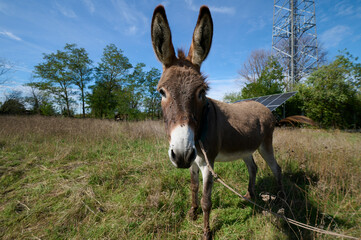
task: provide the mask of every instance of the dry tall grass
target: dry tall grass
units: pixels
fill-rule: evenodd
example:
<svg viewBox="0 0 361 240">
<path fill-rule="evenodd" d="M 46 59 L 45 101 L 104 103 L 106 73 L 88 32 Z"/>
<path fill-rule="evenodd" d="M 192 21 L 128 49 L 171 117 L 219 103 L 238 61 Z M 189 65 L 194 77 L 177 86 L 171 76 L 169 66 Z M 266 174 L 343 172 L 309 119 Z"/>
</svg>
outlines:
<svg viewBox="0 0 361 240">
<path fill-rule="evenodd" d="M 199 237 L 202 231 L 201 215 L 197 223 L 190 222 L 185 214 L 190 206 L 189 187 L 189 173 L 172 167 L 167 157 L 167 144 L 163 123 L 155 121 L 139 122 L 120 122 L 92 119 L 50 118 L 35 116 L 26 117 L 0 116 L 0 238 L 7 239 L 23 238 L 58 239 L 87 239 L 91 238 L 114 239 L 166 239 L 194 239 Z M 290 209 L 285 208 L 287 214 L 294 214 L 297 219 L 310 224 L 355 236 L 361 236 L 361 134 L 307 129 L 276 129 L 274 139 L 276 157 L 284 172 L 284 180 Z M 252 207 L 245 207 L 241 201 L 220 186 L 216 185 L 213 194 L 214 210 L 211 216 L 215 234 L 220 239 L 254 238 L 261 239 L 286 239 L 298 237 L 322 239 L 333 239 L 323 236 L 306 232 L 294 234 L 286 225 L 278 223 L 255 212 Z M 216 171 L 242 191 L 247 188 L 248 178 L 246 167 L 242 162 L 216 164 Z M 259 167 L 256 189 L 260 192 L 275 190 L 270 170 L 257 153 L 256 160 Z"/>
<path fill-rule="evenodd" d="M 127 123 L 129 122 L 117 122 L 109 120 L 91 119 L 79 119 L 56 117 L 28 116 L 29 117 L 7 116 L 0 116 L 0 133 L 2 137 L 8 136 L 9 138 L 18 137 L 28 137 L 32 135 L 44 137 L 67 137 L 85 140 L 85 139 L 92 140 L 112 137 L 119 138 L 119 134 L 122 135 L 126 134 L 127 137 L 144 139 L 145 138 L 161 138 L 165 137 L 162 123 L 158 121 L 146 121 Z"/>
<path fill-rule="evenodd" d="M 322 227 L 329 227 L 340 231 L 341 227 L 336 224 L 342 221 L 345 225 L 354 223 L 361 220 L 361 133 L 349 133 L 338 131 L 313 130 L 309 129 L 278 129 L 275 134 L 274 144 L 278 160 L 283 166 L 283 170 L 290 181 L 295 179 L 292 175 L 299 173 L 298 177 L 302 177 L 298 181 L 307 186 L 300 188 L 297 184 L 297 180 L 290 183 L 292 186 L 289 193 L 291 207 L 299 208 L 299 199 L 293 202 L 292 190 L 295 188 L 301 189 L 305 200 L 313 204 L 315 208 L 322 215 L 315 218 L 313 223 L 310 219 L 312 214 L 310 209 L 306 209 L 306 220 L 312 224 L 318 224 Z M 356 223 L 349 231 L 360 237 L 360 223 Z M 303 203 L 303 207 L 307 207 L 307 203 Z"/>
</svg>

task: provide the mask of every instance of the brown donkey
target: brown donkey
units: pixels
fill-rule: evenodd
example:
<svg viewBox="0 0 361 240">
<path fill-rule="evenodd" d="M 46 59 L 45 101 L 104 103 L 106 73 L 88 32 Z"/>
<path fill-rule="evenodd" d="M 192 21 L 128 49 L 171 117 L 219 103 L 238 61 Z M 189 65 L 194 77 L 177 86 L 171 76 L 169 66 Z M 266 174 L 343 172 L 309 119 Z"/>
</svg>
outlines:
<svg viewBox="0 0 361 240">
<path fill-rule="evenodd" d="M 213 31 L 213 23 L 208 7 L 201 6 L 188 57 L 181 50 L 176 57 L 172 42 L 170 29 L 164 7 L 160 5 L 154 11 L 151 28 L 152 44 L 157 57 L 163 65 L 163 72 L 158 85 L 158 90 L 162 96 L 161 102 L 166 129 L 169 139 L 169 158 L 173 165 L 179 168 L 190 168 L 191 178 L 192 204 L 189 214 L 194 221 L 197 217 L 196 213 L 198 206 L 199 168 L 203 177 L 203 195 L 201 201 L 201 205 L 204 215 L 204 239 L 211 239 L 211 233 L 209 223 L 209 219 L 211 208 L 211 195 L 213 179 L 198 145 L 198 140 L 201 140 L 206 150 L 212 168 L 215 161 L 230 161 L 242 158 L 246 163 L 249 174 L 248 198 L 254 197 L 255 180 L 257 168 L 252 155 L 257 149 L 270 167 L 278 182 L 280 188 L 282 189 L 281 170 L 274 157 L 272 142 L 272 138 L 274 127 L 274 119 L 270 110 L 261 104 L 253 101 L 248 101 L 231 104 L 220 102 L 206 97 L 206 92 L 208 88 L 205 78 L 200 72 L 201 63 L 205 60 L 211 47 Z"/>
</svg>

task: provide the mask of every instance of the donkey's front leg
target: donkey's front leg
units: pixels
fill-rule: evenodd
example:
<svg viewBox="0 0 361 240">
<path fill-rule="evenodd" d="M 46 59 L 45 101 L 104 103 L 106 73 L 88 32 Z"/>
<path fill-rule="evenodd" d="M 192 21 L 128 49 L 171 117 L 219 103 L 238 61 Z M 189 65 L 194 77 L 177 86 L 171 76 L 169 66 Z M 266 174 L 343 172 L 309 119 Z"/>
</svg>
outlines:
<svg viewBox="0 0 361 240">
<path fill-rule="evenodd" d="M 197 210 L 199 205 L 198 198 L 199 180 L 199 169 L 198 165 L 194 162 L 190 168 L 191 180 L 191 184 L 192 200 L 192 204 L 191 208 L 189 212 L 189 216 L 191 219 L 192 220 L 196 220 L 197 218 Z"/>
<path fill-rule="evenodd" d="M 201 206 L 203 211 L 204 223 L 204 234 L 203 238 L 206 239 L 212 239 L 212 236 L 209 223 L 210 218 L 210 214 L 212 205 L 211 198 L 213 182 L 213 177 L 206 164 L 204 161 L 202 161 L 198 164 L 202 172 L 203 184 L 203 193 L 201 201 Z M 212 166 L 213 168 L 213 164 L 211 162 Z"/>
</svg>

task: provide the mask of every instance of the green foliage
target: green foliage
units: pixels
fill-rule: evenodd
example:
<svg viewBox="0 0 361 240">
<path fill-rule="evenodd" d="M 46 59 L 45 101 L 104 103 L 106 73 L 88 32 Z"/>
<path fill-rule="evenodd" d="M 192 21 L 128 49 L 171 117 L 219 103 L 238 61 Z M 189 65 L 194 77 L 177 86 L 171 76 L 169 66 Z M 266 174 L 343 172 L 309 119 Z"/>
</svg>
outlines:
<svg viewBox="0 0 361 240">
<path fill-rule="evenodd" d="M 44 116 L 53 116 L 57 114 L 57 113 L 52 103 L 48 101 L 44 101 L 44 103 L 43 101 L 39 108 L 40 114 Z"/>
<path fill-rule="evenodd" d="M 95 69 L 95 74 L 96 80 L 95 85 L 90 87 L 93 91 L 87 96 L 88 104 L 91 109 L 92 113 L 95 117 L 104 117 L 113 118 L 118 104 L 124 96 L 125 100 L 128 97 L 125 91 L 128 74 L 128 72 L 132 67 L 127 57 L 123 55 L 123 51 L 117 48 L 113 43 L 105 47 L 101 61 Z"/>
<path fill-rule="evenodd" d="M 223 101 L 233 103 L 231 102 L 235 102 L 239 100 L 243 99 L 241 93 L 239 92 L 229 92 L 231 93 L 226 93 L 223 98 Z"/>
<path fill-rule="evenodd" d="M 33 112 L 38 114 L 49 115 L 55 114 L 54 105 L 59 109 L 61 114 L 65 116 L 70 116 L 74 115 L 74 110 L 72 104 L 76 103 L 74 97 L 77 93 L 82 104 L 82 116 L 85 117 L 85 108 L 90 109 L 90 115 L 94 117 L 103 118 L 113 118 L 118 114 L 127 116 L 126 119 L 132 119 L 159 118 L 161 113 L 160 106 L 160 99 L 156 89 L 157 84 L 160 77 L 160 73 L 158 69 L 152 68 L 148 71 L 144 70 L 146 64 L 140 63 L 133 67 L 128 58 L 124 55 L 122 50 L 113 44 L 109 44 L 104 48 L 101 60 L 95 68 L 92 68 L 92 61 L 84 48 L 80 48 L 75 44 L 66 44 L 63 50 L 59 50 L 55 53 L 48 54 L 44 54 L 44 62 L 35 66 L 34 76 L 43 80 L 38 82 L 31 82 L 24 85 L 31 88 L 31 96 L 26 97 L 26 101 L 31 107 Z M 93 86 L 88 87 L 88 84 L 95 79 Z M 80 91 L 74 91 L 77 87 Z M 53 104 L 55 99 L 56 104 Z"/>
<path fill-rule="evenodd" d="M 71 104 L 75 102 L 72 97 L 75 93 L 72 89 L 73 85 L 77 86 L 80 91 L 80 98 L 83 108 L 83 118 L 85 115 L 85 92 L 86 86 L 91 80 L 91 75 L 92 71 L 91 66 L 92 61 L 89 59 L 88 54 L 84 48 L 78 48 L 76 44 L 66 44 L 63 51 L 58 50 L 56 53 L 44 54 L 44 63 L 38 64 L 34 69 L 35 77 L 43 79 L 43 82 L 34 83 L 30 83 L 29 87 L 34 87 L 40 90 L 47 92 L 47 96 L 53 95 L 63 110 L 65 108 L 64 114 L 67 116 L 73 115 L 73 111 L 71 108 Z M 37 111 L 39 107 L 35 107 Z M 34 93 L 32 97 L 34 98 Z"/>
<path fill-rule="evenodd" d="M 264 69 L 261 73 L 261 75 L 255 82 L 247 83 L 245 87 L 241 91 L 242 98 L 251 98 L 261 96 L 274 94 L 281 93 L 284 88 L 284 84 L 283 79 L 284 77 L 282 73 L 283 69 L 275 58 L 270 57 Z"/>
<path fill-rule="evenodd" d="M 304 84 L 299 86 L 299 91 L 303 101 L 303 110 L 307 116 L 320 123 L 321 127 L 347 128 L 361 126 L 361 115 L 360 88 L 360 64 L 354 63 L 355 59 L 347 52 L 337 56 L 335 60 L 331 63 L 323 66 L 311 74 Z"/>
<path fill-rule="evenodd" d="M 68 66 L 71 75 L 72 83 L 78 87 L 80 91 L 80 98 L 82 105 L 83 117 L 85 117 L 85 92 L 87 84 L 91 81 L 92 68 L 91 67 L 92 61 L 89 57 L 88 54 L 84 48 L 77 48 L 76 44 L 66 44 L 65 49 L 67 54 L 68 62 Z"/>
<path fill-rule="evenodd" d="M 140 109 L 144 92 L 145 74 L 143 70 L 146 64 L 142 63 L 138 63 L 133 69 L 132 73 L 126 76 L 125 83 L 122 89 L 121 86 L 116 94 L 118 101 L 117 106 L 115 110 L 117 113 L 126 114 L 128 115 L 128 119 L 137 119 L 140 112 Z"/>
<path fill-rule="evenodd" d="M 156 88 L 160 75 L 159 70 L 153 68 L 148 72 L 144 71 L 145 64 L 139 62 L 134 68 L 130 63 L 128 59 L 123 54 L 122 50 L 111 44 L 104 49 L 103 56 L 96 70 L 96 81 L 94 85 L 90 87 L 92 91 L 87 97 L 89 106 L 93 116 L 104 118 L 114 118 L 116 114 L 126 115 L 128 119 L 139 119 L 143 118 L 142 111 L 152 117 L 160 115 L 159 98 Z"/>
<path fill-rule="evenodd" d="M 9 98 L 11 99 L 8 99 L 1 105 L 0 110 L 0 114 L 14 114 L 18 115 L 20 114 L 24 114 L 26 110 L 24 105 L 21 101 L 20 99 L 13 98 Z"/>
<path fill-rule="evenodd" d="M 281 93 L 285 87 L 284 80 L 283 82 L 284 77 L 282 73 L 283 69 L 277 60 L 273 57 L 269 57 L 265 67 L 261 72 L 260 77 L 253 82 L 247 83 L 240 93 L 238 92 L 229 93 L 224 96 L 225 101 L 233 102 L 238 100 L 257 97 L 261 96 L 274 94 Z"/>
<path fill-rule="evenodd" d="M 53 94 L 55 98 L 60 106 L 64 106 L 65 105 L 67 116 L 71 116 L 71 111 L 70 107 L 73 100 L 71 97 L 74 93 L 71 91 L 72 79 L 72 73 L 69 67 L 69 57 L 67 52 L 58 50 L 56 53 L 44 54 L 43 58 L 44 62 L 35 66 L 35 77 L 43 79 L 43 83 L 42 87 L 51 94 Z"/>
<path fill-rule="evenodd" d="M 361 63 L 357 63 L 358 58 L 352 56 L 348 51 L 343 51 L 338 55 L 334 61 L 327 65 L 324 65 L 309 75 L 307 79 L 303 82 L 298 83 L 293 90 L 299 92 L 286 103 L 286 116 L 297 115 L 305 115 L 310 118 L 319 123 L 321 127 L 330 128 L 328 127 L 339 128 L 359 128 L 361 125 Z M 275 59 L 270 58 L 267 63 L 259 78 L 253 82 L 247 83 L 240 93 L 235 92 L 225 95 L 224 100 L 232 102 L 243 99 L 279 93 L 283 92 L 286 86 L 284 81 L 280 64 Z M 281 114 L 280 109 L 278 114 Z"/>
<path fill-rule="evenodd" d="M 146 113 L 153 119 L 155 118 L 159 119 L 161 115 L 161 98 L 158 92 L 157 91 L 157 85 L 160 78 L 161 74 L 159 70 L 155 68 L 153 68 L 145 74 L 145 80 L 144 85 L 145 89 L 144 100 L 143 100 Z"/>
<path fill-rule="evenodd" d="M 50 99 L 50 94 L 45 90 L 43 89 L 46 89 L 43 82 L 32 82 L 24 84 L 24 86 L 30 87 L 31 91 L 31 95 L 26 97 L 25 98 L 25 102 L 29 104 L 31 107 L 31 112 L 35 114 L 40 114 L 45 116 L 49 116 L 56 115 L 56 111 Z"/>
</svg>

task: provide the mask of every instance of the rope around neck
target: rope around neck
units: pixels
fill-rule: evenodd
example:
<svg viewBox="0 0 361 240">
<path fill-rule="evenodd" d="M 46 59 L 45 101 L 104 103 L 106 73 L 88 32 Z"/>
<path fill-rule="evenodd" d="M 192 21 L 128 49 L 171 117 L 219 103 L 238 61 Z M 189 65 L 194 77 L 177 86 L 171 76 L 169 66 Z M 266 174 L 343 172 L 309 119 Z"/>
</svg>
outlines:
<svg viewBox="0 0 361 240">
<path fill-rule="evenodd" d="M 223 185 L 228 189 L 234 193 L 241 198 L 269 213 L 277 217 L 285 220 L 288 224 L 292 224 L 305 229 L 324 234 L 329 235 L 335 236 L 340 238 L 344 238 L 360 240 L 360 238 L 352 237 L 354 236 L 349 236 L 326 230 L 312 226 L 299 222 L 295 220 L 291 219 L 267 209 L 242 195 L 224 182 L 215 172 L 213 168 L 211 166 L 209 162 L 208 158 L 201 140 L 199 140 L 199 145 L 201 150 L 203 154 L 209 170 L 213 176 L 215 180 L 222 184 Z"/>
</svg>

